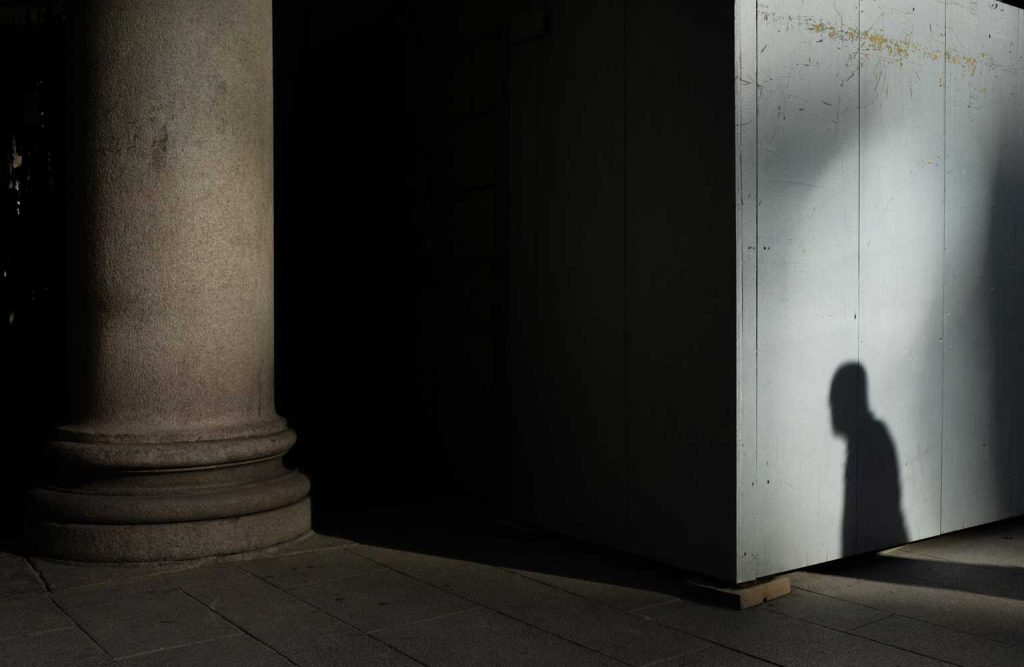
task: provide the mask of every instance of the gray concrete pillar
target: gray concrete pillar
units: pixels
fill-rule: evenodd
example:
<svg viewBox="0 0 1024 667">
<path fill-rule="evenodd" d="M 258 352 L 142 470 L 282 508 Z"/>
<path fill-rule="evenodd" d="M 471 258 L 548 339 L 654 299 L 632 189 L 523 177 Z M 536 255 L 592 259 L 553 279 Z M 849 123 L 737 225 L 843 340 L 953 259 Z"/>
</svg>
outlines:
<svg viewBox="0 0 1024 667">
<path fill-rule="evenodd" d="M 68 419 L 44 450 L 56 473 L 48 483 L 33 490 L 30 536 L 40 553 L 67 559 L 115 561 L 187 559 L 259 549 L 300 536 L 310 529 L 306 478 L 285 468 L 281 458 L 295 439 L 275 410 L 273 365 L 273 155 L 271 0 L 86 0 L 77 4 L 73 20 L 70 249 L 70 390 Z"/>
</svg>

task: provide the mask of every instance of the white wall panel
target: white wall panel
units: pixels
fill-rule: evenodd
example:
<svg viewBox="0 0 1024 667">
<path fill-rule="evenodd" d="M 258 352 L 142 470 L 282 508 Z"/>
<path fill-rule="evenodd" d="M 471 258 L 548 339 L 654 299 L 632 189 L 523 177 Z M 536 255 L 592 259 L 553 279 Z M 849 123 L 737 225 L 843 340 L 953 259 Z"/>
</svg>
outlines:
<svg viewBox="0 0 1024 667">
<path fill-rule="evenodd" d="M 1021 10 L 994 2 L 927 0 L 758 0 L 755 17 L 743 0 L 737 3 L 738 297 L 738 564 L 743 577 L 760 576 L 986 522 L 1024 511 L 1019 481 L 1024 468 L 1018 379 L 1024 367 L 1019 343 L 1022 239 L 1024 134 Z M 757 118 L 752 140 L 741 124 L 753 114 Z M 744 90 L 742 79 L 756 77 L 756 97 Z M 756 346 L 746 344 L 754 317 Z M 742 278 L 756 266 L 756 285 Z M 747 240 L 754 233 L 757 239 L 753 257 Z M 756 215 L 743 208 L 756 200 Z"/>
<path fill-rule="evenodd" d="M 735 82 L 736 162 L 736 201 L 737 369 L 737 457 L 736 461 L 737 497 L 737 578 L 742 581 L 755 578 L 757 565 L 755 556 L 759 551 L 756 527 L 759 522 L 756 481 L 757 475 L 757 172 L 757 99 L 759 89 L 757 79 L 757 0 L 736 0 Z"/>
<path fill-rule="evenodd" d="M 819 562 L 839 556 L 845 447 L 842 438 L 833 433 L 829 412 L 829 386 L 837 367 L 857 357 L 857 121 L 858 13 L 856 1 L 768 0 L 758 5 L 757 214 L 757 477 L 740 483 L 753 485 L 760 520 L 750 528 L 759 534 L 754 546 L 757 572 L 784 570 L 789 563 Z"/>
<path fill-rule="evenodd" d="M 945 3 L 940 0 L 861 0 L 861 99 L 860 184 L 860 361 L 867 375 L 867 411 L 862 415 L 852 501 L 856 501 L 854 552 L 876 549 L 938 533 L 942 411 L 942 299 L 944 130 L 943 43 Z"/>
<path fill-rule="evenodd" d="M 1019 223 L 1021 187 L 1021 100 L 1019 86 L 1019 10 L 1003 4 L 973 1 L 948 5 L 946 126 L 947 134 L 944 390 L 944 413 L 942 531 L 955 530 L 1020 512 L 1013 496 L 1020 478 L 1013 475 L 1020 419 L 1015 403 L 1018 389 L 1017 252 L 1015 237 Z"/>
</svg>

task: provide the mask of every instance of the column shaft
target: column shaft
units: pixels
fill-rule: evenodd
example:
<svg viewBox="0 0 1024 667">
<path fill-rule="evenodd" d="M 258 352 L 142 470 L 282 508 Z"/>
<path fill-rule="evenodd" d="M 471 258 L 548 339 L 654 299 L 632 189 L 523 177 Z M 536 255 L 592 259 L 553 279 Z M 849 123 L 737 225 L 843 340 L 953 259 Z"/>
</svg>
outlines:
<svg viewBox="0 0 1024 667">
<path fill-rule="evenodd" d="M 73 18 L 69 250 L 70 364 L 68 418 L 45 448 L 56 471 L 48 485 L 35 489 L 32 535 L 39 550 L 54 556 L 82 560 L 151 560 L 191 558 L 255 549 L 295 538 L 309 529 L 306 478 L 285 469 L 280 459 L 295 439 L 273 407 L 273 126 L 271 1 L 267 0 L 86 0 L 77 4 Z"/>
</svg>

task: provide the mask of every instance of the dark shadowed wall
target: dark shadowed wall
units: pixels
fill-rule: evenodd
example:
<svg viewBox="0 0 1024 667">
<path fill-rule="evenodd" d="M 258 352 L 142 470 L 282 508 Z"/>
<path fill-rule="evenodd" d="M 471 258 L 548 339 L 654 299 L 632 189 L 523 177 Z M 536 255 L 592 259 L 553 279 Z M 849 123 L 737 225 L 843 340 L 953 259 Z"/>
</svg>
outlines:
<svg viewBox="0 0 1024 667">
<path fill-rule="evenodd" d="M 387 2 L 356 9 L 319 3 L 275 3 L 277 323 L 278 406 L 300 435 L 293 460 L 311 474 L 317 506 L 322 509 L 452 490 L 457 477 L 484 476 L 505 446 L 502 393 L 508 293 L 506 92 L 509 8 L 500 6 Z"/>
<path fill-rule="evenodd" d="M 294 459 L 309 470 L 320 506 L 448 488 L 478 491 L 525 520 L 732 578 L 735 546 L 735 318 L 732 8 L 671 2 L 635 3 L 558 1 L 418 7 L 396 4 L 358 12 L 277 5 L 278 407 L 300 433 Z"/>
<path fill-rule="evenodd" d="M 727 578 L 735 575 L 735 293 L 732 8 L 671 2 L 555 2 L 547 9 L 544 35 L 513 45 L 511 63 L 511 287 L 509 384 L 520 492 L 535 521 L 556 529 Z"/>
</svg>

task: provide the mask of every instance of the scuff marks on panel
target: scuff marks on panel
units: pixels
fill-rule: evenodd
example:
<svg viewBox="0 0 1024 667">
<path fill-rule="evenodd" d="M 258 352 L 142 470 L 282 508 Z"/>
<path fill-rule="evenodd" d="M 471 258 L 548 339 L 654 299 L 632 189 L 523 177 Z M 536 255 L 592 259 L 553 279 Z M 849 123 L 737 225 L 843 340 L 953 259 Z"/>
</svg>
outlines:
<svg viewBox="0 0 1024 667">
<path fill-rule="evenodd" d="M 967 68 L 972 76 L 976 74 L 979 66 L 985 66 L 991 69 L 1000 69 L 1004 66 L 995 61 L 989 54 L 983 53 L 976 56 L 950 51 L 944 53 L 942 49 L 930 49 L 908 36 L 902 38 L 890 36 L 870 29 L 864 30 L 848 27 L 842 27 L 830 22 L 805 18 L 801 21 L 806 25 L 808 30 L 821 34 L 823 38 L 847 42 L 860 41 L 862 52 L 871 52 L 896 59 L 901 62 L 913 56 L 919 55 L 933 61 L 939 61 L 945 56 L 947 63 Z"/>
</svg>

